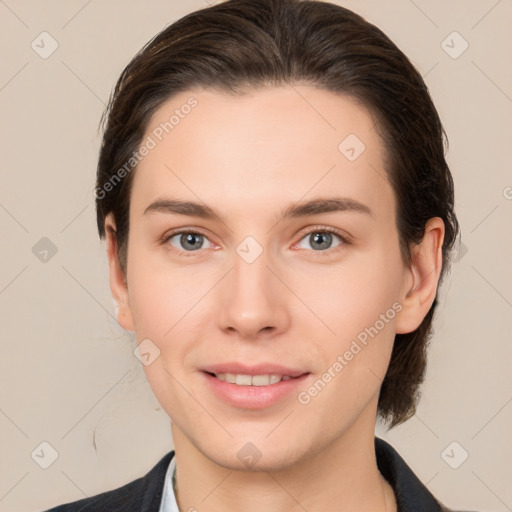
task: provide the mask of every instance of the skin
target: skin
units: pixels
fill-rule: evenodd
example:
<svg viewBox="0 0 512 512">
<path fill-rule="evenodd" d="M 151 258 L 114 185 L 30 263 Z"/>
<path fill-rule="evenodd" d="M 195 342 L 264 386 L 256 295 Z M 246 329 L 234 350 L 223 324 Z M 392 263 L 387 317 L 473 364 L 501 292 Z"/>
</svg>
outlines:
<svg viewBox="0 0 512 512">
<path fill-rule="evenodd" d="M 233 96 L 211 89 L 196 89 L 174 96 L 155 112 L 148 126 L 146 136 L 193 95 L 199 105 L 143 159 L 136 170 L 131 197 L 127 271 L 124 275 L 117 257 L 114 218 L 109 214 L 106 221 L 111 290 L 119 304 L 118 321 L 126 330 L 135 331 L 138 342 L 148 338 L 160 349 L 160 356 L 143 369 L 156 397 L 169 416 L 176 454 L 178 504 L 183 512 L 194 506 L 199 512 L 234 510 L 376 512 L 397 510 L 393 492 L 376 467 L 374 436 L 379 389 L 388 365 L 395 335 L 417 329 L 435 299 L 442 262 L 443 220 L 430 218 L 422 243 L 411 247 L 412 263 L 402 261 L 397 230 L 395 197 L 384 168 L 384 148 L 369 111 L 351 99 L 303 84 L 248 92 L 245 96 Z M 230 361 L 248 363 L 273 362 L 311 372 L 301 389 L 306 391 L 348 348 L 359 333 L 377 321 L 396 302 L 402 309 L 307 405 L 300 404 L 295 393 L 273 407 L 251 410 L 228 405 L 209 390 L 200 371 L 205 365 Z M 284 219 L 279 213 L 291 203 L 335 196 L 353 199 L 371 208 L 371 215 L 353 210 Z M 222 220 L 144 211 L 153 201 L 164 198 L 203 202 L 220 213 Z M 350 134 L 356 134 L 367 148 L 355 161 L 349 161 L 337 147 Z M 263 253 L 250 265 L 236 252 L 237 247 L 249 235 L 263 248 Z M 252 442 L 263 455 L 254 467 L 246 468 L 236 454 L 247 442 Z M 180 243 L 180 235 L 162 242 L 181 227 L 204 235 L 195 251 Z M 333 235 L 325 248 L 319 247 L 308 231 L 324 233 L 324 228 L 338 229 L 347 242 Z"/>
</svg>

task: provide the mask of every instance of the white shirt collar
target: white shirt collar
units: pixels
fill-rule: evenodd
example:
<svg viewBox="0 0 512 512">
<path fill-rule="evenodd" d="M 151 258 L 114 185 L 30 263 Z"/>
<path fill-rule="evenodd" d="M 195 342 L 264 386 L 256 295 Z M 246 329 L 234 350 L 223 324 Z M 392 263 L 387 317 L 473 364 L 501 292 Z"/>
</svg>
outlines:
<svg viewBox="0 0 512 512">
<path fill-rule="evenodd" d="M 174 493 L 172 481 L 176 466 L 175 462 L 176 458 L 174 455 L 169 465 L 166 473 L 163 494 L 159 512 L 180 512 L 177 504 L 176 497 Z"/>
</svg>

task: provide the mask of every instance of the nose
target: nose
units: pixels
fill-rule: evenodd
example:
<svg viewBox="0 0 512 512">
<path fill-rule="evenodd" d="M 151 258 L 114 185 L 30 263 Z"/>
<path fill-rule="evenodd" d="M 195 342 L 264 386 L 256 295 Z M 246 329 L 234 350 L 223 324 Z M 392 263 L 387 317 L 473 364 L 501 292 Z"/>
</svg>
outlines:
<svg viewBox="0 0 512 512">
<path fill-rule="evenodd" d="M 224 331 L 239 339 L 248 339 L 252 340 L 273 337 L 287 329 L 290 323 L 290 316 L 287 302 L 290 298 L 290 293 L 279 277 L 279 268 L 269 262 L 268 254 L 264 251 L 255 261 L 246 260 L 235 252 L 232 271 L 223 279 L 219 298 L 220 302 L 219 327 Z"/>
</svg>

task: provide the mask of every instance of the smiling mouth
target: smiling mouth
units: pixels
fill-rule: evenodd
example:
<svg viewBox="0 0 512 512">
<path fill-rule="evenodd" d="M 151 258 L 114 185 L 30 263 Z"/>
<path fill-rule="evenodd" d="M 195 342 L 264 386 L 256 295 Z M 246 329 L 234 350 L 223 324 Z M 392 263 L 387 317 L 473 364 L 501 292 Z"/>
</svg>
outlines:
<svg viewBox="0 0 512 512">
<path fill-rule="evenodd" d="M 292 380 L 301 376 L 293 377 L 288 375 L 274 374 L 246 375 L 248 374 L 220 373 L 205 372 L 205 373 L 222 381 L 241 386 L 267 386 L 277 384 L 282 381 Z"/>
</svg>

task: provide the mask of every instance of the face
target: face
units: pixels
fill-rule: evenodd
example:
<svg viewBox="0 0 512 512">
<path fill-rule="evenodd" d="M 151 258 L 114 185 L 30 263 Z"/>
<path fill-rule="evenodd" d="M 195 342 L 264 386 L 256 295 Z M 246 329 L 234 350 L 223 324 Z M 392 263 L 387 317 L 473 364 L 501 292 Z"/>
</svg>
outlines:
<svg viewBox="0 0 512 512">
<path fill-rule="evenodd" d="M 262 454 L 258 468 L 287 468 L 332 445 L 355 429 L 373 435 L 379 389 L 390 358 L 395 333 L 403 330 L 404 302 L 412 284 L 412 274 L 402 261 L 396 224 L 396 200 L 384 168 L 384 149 L 370 113 L 354 100 L 307 86 L 272 88 L 235 97 L 211 89 L 187 91 L 169 100 L 153 115 L 144 139 L 151 148 L 135 172 L 131 197 L 127 268 L 127 303 L 118 320 L 127 329 L 135 331 L 138 342 L 146 341 L 152 362 L 143 367 L 154 393 L 172 421 L 173 435 L 185 439 L 210 460 L 229 468 L 244 468 L 241 453 Z M 162 128 L 177 109 L 180 114 L 168 134 Z M 191 96 L 195 97 L 194 108 L 183 108 Z"/>
</svg>

